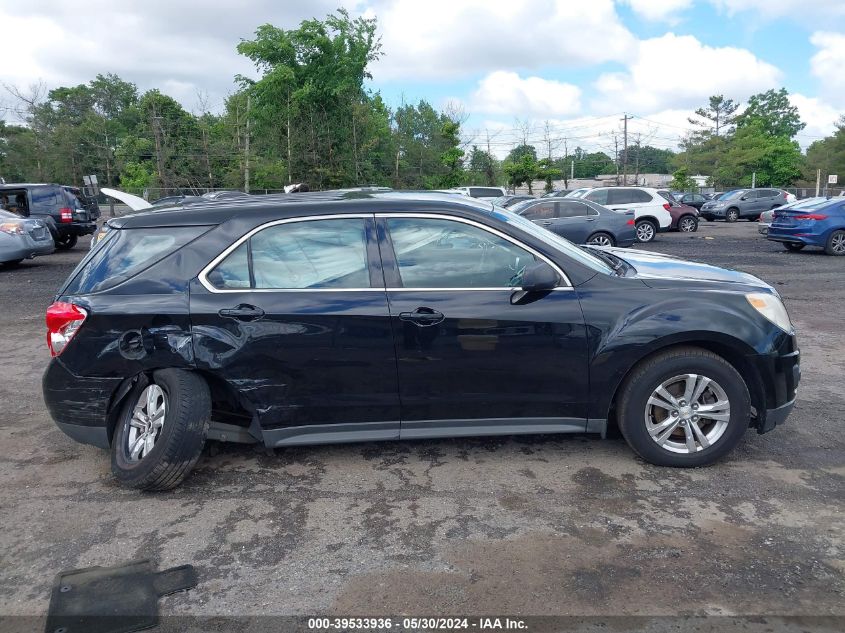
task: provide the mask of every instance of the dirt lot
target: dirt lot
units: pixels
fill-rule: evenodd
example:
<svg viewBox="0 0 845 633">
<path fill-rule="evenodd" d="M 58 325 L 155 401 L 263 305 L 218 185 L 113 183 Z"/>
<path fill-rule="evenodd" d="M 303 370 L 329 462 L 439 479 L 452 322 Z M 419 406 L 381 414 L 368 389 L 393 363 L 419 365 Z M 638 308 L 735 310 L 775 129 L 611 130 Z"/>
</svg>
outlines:
<svg viewBox="0 0 845 633">
<path fill-rule="evenodd" d="M 51 424 L 41 399 L 40 376 L 48 360 L 42 316 L 52 294 L 87 249 L 87 239 L 71 252 L 41 258 L 0 273 L 3 354 L 0 381 L 0 615 L 31 615 L 45 612 L 52 580 L 57 571 L 150 557 L 162 568 L 192 562 L 201 577 L 197 589 L 162 600 L 162 611 L 169 614 L 602 614 L 720 614 L 845 615 L 845 436 L 843 432 L 845 369 L 845 261 L 815 252 L 789 253 L 757 236 L 756 224 L 703 223 L 697 235 L 661 235 L 648 249 L 744 270 L 777 285 L 799 331 L 804 374 L 797 405 L 787 425 L 761 437 L 752 432 L 729 459 L 704 470 L 675 470 L 652 467 L 635 458 L 621 439 L 558 437 L 471 439 L 291 448 L 269 455 L 247 446 L 213 445 L 184 486 L 168 494 L 144 494 L 119 488 L 111 478 L 107 453 L 74 443 Z"/>
</svg>

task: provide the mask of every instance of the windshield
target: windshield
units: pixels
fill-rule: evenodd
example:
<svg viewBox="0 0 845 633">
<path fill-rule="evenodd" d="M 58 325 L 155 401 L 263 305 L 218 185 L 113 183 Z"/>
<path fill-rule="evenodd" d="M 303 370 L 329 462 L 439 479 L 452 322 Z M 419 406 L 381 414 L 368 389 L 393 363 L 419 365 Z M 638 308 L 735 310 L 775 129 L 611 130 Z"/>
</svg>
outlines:
<svg viewBox="0 0 845 633">
<path fill-rule="evenodd" d="M 582 189 L 577 189 L 569 193 L 564 197 L 573 198 L 578 198 L 582 197 L 592 189 L 588 188 L 580 188 Z"/>
<path fill-rule="evenodd" d="M 568 240 L 539 226 L 509 210 L 495 209 L 492 214 L 496 218 L 516 226 L 525 232 L 547 243 L 571 258 L 588 267 L 598 272 L 610 275 L 614 273 L 613 268 L 599 258 L 583 250 Z"/>
</svg>

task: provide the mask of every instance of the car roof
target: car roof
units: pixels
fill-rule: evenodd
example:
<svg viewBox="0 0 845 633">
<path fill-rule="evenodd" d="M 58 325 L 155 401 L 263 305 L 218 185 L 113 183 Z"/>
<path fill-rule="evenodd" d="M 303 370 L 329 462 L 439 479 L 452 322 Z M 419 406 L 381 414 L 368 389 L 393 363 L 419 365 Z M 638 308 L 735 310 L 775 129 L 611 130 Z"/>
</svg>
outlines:
<svg viewBox="0 0 845 633">
<path fill-rule="evenodd" d="M 384 192 L 354 191 L 325 191 L 253 196 L 249 198 L 199 202 L 186 206 L 170 206 L 159 209 L 151 209 L 109 220 L 108 225 L 113 228 L 143 228 L 177 226 L 217 225 L 237 216 L 264 219 L 351 213 L 443 211 L 448 210 L 467 213 L 490 213 L 495 207 L 489 202 L 469 197 L 433 192 L 392 191 Z"/>
</svg>

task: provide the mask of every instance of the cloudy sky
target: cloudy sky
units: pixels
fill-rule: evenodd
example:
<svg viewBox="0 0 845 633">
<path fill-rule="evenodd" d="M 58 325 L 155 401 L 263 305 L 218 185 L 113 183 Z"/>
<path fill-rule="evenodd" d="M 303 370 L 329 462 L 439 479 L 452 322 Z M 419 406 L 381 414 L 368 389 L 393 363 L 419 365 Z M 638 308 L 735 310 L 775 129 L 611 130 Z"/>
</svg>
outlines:
<svg viewBox="0 0 845 633">
<path fill-rule="evenodd" d="M 150 0 L 140 3 L 106 1 L 0 0 L 0 22 L 3 28 L 0 82 L 24 87 L 40 79 L 50 87 L 86 82 L 98 73 L 113 72 L 145 89 L 157 87 L 196 112 L 201 96 L 212 110 L 219 110 L 236 74 L 255 74 L 247 60 L 238 56 L 234 46 L 265 22 L 292 29 L 304 18 L 322 17 L 339 6 L 378 19 L 384 55 L 373 67 L 372 89 L 380 91 L 390 105 L 427 99 L 437 107 L 458 106 L 468 116 L 463 126 L 467 139 L 503 154 L 525 136 L 540 146 L 546 126 L 559 154 L 565 136 L 570 148 L 610 149 L 623 113 L 631 114 L 628 131 L 653 145 L 673 148 L 690 127 L 686 117 L 716 92 L 740 100 L 756 92 L 785 85 L 808 125 L 798 140 L 804 146 L 833 130 L 833 123 L 845 109 L 845 0 L 312 0 L 304 1 L 242 0 L 232 3 L 191 0 Z M 1 90 L 0 105 L 12 100 Z"/>
</svg>

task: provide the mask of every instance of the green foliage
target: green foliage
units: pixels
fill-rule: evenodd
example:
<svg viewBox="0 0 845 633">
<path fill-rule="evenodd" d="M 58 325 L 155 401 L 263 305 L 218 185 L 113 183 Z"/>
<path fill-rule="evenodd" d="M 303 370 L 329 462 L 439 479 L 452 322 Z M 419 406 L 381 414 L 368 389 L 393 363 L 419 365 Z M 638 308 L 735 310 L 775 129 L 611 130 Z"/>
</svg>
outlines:
<svg viewBox="0 0 845 633">
<path fill-rule="evenodd" d="M 704 128 L 697 134 L 704 137 L 709 136 L 719 136 L 723 134 L 733 134 L 736 118 L 735 114 L 740 104 L 731 99 L 725 99 L 723 95 L 712 95 L 707 106 L 696 109 L 695 114 L 700 118 L 689 118 L 688 120 L 691 124 Z"/>
<path fill-rule="evenodd" d="M 544 158 L 537 162 L 537 168 L 536 177 L 545 181 L 544 191 L 548 193 L 554 190 L 553 180 L 560 178 L 562 175 L 562 170 L 555 166 L 554 162 L 548 158 Z"/>
<path fill-rule="evenodd" d="M 516 150 L 514 150 L 505 161 L 503 165 L 503 170 L 507 178 L 507 182 L 510 187 L 514 189 L 524 184 L 528 185 L 529 194 L 533 194 L 532 182 L 537 176 L 539 168 L 535 153 L 528 151 L 519 152 L 515 160 L 512 157 Z"/>
<path fill-rule="evenodd" d="M 782 87 L 779 91 L 769 90 L 763 93 L 752 95 L 744 112 L 737 119 L 737 127 L 741 128 L 757 125 L 764 133 L 774 136 L 786 137 L 790 139 L 807 126 L 801 121 L 798 109 L 790 103 L 786 89 Z"/>
<path fill-rule="evenodd" d="M 840 178 L 840 184 L 845 177 L 845 115 L 843 115 L 836 125 L 836 130 L 832 136 L 816 141 L 809 146 L 806 157 L 806 165 L 804 177 L 806 182 L 815 183 L 817 169 L 821 170 L 822 177 L 826 182 L 826 176 L 830 174 L 837 174 Z"/>
<path fill-rule="evenodd" d="M 669 184 L 670 189 L 675 191 L 692 192 L 696 192 L 698 189 L 697 184 L 688 174 L 687 168 L 681 167 L 673 173 L 673 179 Z"/>
<path fill-rule="evenodd" d="M 570 175 L 572 169 L 571 165 L 574 160 L 574 177 L 579 179 L 594 178 L 600 174 L 610 173 L 615 171 L 615 165 L 612 159 L 606 154 L 602 152 L 587 153 L 580 148 L 576 148 L 573 154 L 556 160 L 555 164 L 562 174 Z"/>
<path fill-rule="evenodd" d="M 485 151 L 481 150 L 476 146 L 473 146 L 467 164 L 468 169 L 466 171 L 465 184 L 482 184 L 490 186 L 495 186 L 499 181 L 498 177 L 499 167 L 498 161 L 492 155 Z"/>
</svg>

